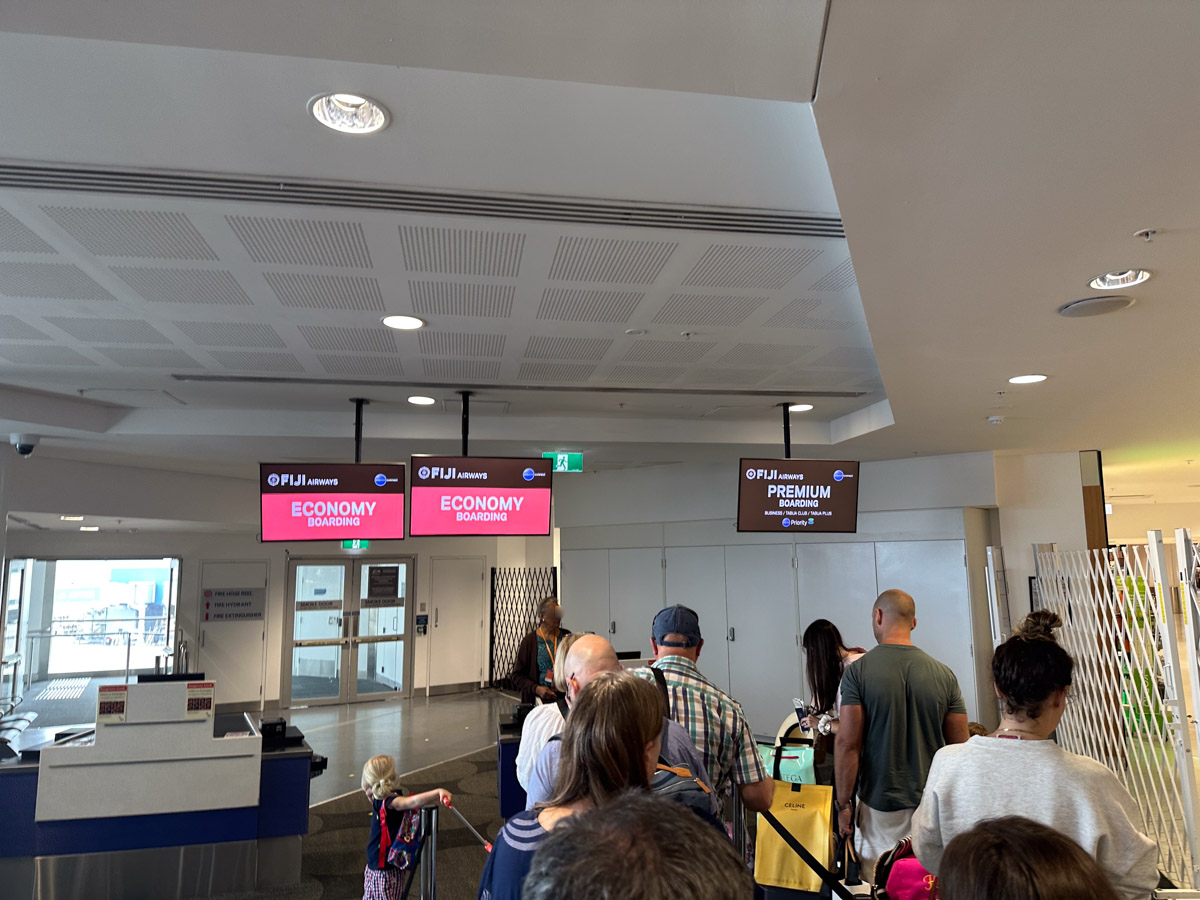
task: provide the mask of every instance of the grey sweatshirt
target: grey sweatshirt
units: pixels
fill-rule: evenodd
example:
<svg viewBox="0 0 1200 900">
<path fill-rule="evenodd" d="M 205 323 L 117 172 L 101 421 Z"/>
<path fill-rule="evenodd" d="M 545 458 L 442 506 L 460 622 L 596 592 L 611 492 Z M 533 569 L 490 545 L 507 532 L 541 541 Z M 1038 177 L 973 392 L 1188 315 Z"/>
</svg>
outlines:
<svg viewBox="0 0 1200 900">
<path fill-rule="evenodd" d="M 1139 830 L 1140 814 L 1130 794 L 1111 771 L 1096 761 L 1067 752 L 1051 741 L 1019 741 L 976 736 L 964 744 L 946 746 L 935 754 L 923 797 L 912 821 L 913 849 L 924 868 L 937 875 L 946 843 L 983 820 L 1016 814 L 1041 823 L 1070 837 L 1092 856 L 1109 877 L 1118 894 L 1130 900 L 1146 900 L 1158 883 L 1156 843 Z"/>
</svg>

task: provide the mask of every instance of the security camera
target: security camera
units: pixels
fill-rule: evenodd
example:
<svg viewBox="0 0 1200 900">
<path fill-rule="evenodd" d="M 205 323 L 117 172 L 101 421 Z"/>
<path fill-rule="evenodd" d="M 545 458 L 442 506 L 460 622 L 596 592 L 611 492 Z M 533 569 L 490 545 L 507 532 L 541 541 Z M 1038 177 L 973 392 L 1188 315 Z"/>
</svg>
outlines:
<svg viewBox="0 0 1200 900">
<path fill-rule="evenodd" d="M 26 458 L 32 455 L 36 447 L 40 442 L 40 436 L 33 434 L 24 434 L 12 433 L 10 436 L 10 442 L 14 447 L 18 455 Z"/>
<path fill-rule="evenodd" d="M 988 423 L 994 425 L 999 425 L 1003 423 L 1005 417 L 998 415 L 992 415 L 987 418 Z"/>
</svg>

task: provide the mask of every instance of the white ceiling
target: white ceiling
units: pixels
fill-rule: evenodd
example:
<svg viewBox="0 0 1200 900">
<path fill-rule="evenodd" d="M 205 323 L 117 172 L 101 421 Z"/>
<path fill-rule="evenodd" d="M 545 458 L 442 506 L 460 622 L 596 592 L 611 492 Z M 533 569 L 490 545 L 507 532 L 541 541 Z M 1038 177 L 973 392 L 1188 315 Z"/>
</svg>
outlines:
<svg viewBox="0 0 1200 900">
<path fill-rule="evenodd" d="M 83 4 L 57 0 L 6 10 L 0 54 L 0 121 L 28 123 L 0 131 L 0 159 L 93 166 L 182 170 L 446 189 L 841 215 L 858 283 L 817 294 L 812 288 L 847 260 L 847 244 L 835 239 L 504 222 L 246 203 L 0 191 L 0 274 L 0 382 L 65 396 L 51 404 L 7 395 L 8 424 L 44 425 L 48 453 L 237 472 L 283 445 L 299 456 L 348 453 L 349 395 L 369 395 L 368 446 L 380 454 L 453 450 L 459 417 L 453 408 L 415 414 L 401 403 L 402 390 L 199 384 L 169 378 L 183 372 L 304 376 L 439 381 L 448 400 L 458 379 L 516 385 L 536 372 L 547 387 L 632 385 L 740 390 L 864 389 L 865 399 L 828 401 L 794 435 L 802 453 L 876 458 L 967 450 L 1103 450 L 1110 492 L 1178 492 L 1182 460 L 1200 457 L 1200 429 L 1187 386 L 1195 340 L 1191 293 L 1200 265 L 1191 249 L 1199 189 L 1195 174 L 1198 6 L 1170 2 L 925 0 L 903 4 L 831 3 L 822 45 L 825 4 L 785 2 L 584 4 L 450 2 L 306 9 L 224 4 L 222 16 L 187 3 L 121 0 L 99 16 Z M 495 391 L 475 417 L 479 448 L 571 443 L 588 449 L 597 466 L 728 457 L 779 441 L 777 399 Z M 445 258 L 440 272 L 414 268 L 400 226 L 519 235 L 519 265 L 485 275 Z M 779 285 L 724 287 L 685 284 L 713 245 L 823 252 Z M 333 87 L 378 97 L 396 118 L 390 129 L 360 142 L 324 132 L 305 116 L 304 100 Z M 602 266 L 570 280 L 554 255 L 574 240 L 679 245 L 639 283 Z M 1092 274 L 1137 265 L 1155 271 L 1130 310 L 1098 319 L 1062 320 L 1054 308 L 1085 295 Z M 618 322 L 539 319 L 548 291 L 563 289 L 645 294 Z M 456 286 L 418 290 L 433 309 L 428 337 L 401 336 L 393 353 L 373 326 L 381 311 L 411 311 L 416 281 Z M 497 295 L 511 287 L 510 316 L 451 315 L 444 304 Z M 735 298 L 718 306 L 675 300 L 693 315 L 709 309 L 719 324 L 686 327 L 664 312 L 678 295 Z M 265 232 L 310 235 L 295 256 L 254 243 Z M 92 229 L 60 208 L 131 212 Z M 1032 370 L 1052 376 L 1043 386 L 1010 387 L 1005 379 Z M 361 309 L 312 308 L 312 298 L 353 297 Z M 1152 245 L 1132 237 L 1144 227 L 1160 229 Z M 775 318 L 794 303 L 799 327 Z"/>
</svg>

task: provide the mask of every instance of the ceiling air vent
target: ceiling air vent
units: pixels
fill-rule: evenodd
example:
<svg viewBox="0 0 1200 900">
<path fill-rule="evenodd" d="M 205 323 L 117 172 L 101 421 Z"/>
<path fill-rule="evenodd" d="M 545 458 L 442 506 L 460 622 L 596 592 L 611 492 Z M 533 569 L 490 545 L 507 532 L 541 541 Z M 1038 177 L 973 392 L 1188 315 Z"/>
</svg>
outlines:
<svg viewBox="0 0 1200 900">
<path fill-rule="evenodd" d="M 1089 317 L 1102 315 L 1119 311 L 1129 307 L 1135 303 L 1135 298 L 1122 295 L 1113 296 L 1097 296 L 1086 298 L 1071 302 L 1059 307 L 1057 311 L 1062 317 Z"/>
</svg>

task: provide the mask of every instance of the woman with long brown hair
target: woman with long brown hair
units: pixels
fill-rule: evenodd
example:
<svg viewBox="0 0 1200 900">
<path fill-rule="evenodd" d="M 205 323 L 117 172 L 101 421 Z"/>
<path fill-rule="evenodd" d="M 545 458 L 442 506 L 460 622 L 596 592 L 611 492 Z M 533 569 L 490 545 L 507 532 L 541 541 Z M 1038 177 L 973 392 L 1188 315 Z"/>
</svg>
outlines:
<svg viewBox="0 0 1200 900">
<path fill-rule="evenodd" d="M 558 823 L 571 816 L 601 806 L 627 789 L 647 790 L 659 757 L 664 703 L 656 686 L 625 671 L 601 674 L 587 685 L 573 704 L 562 734 L 563 747 L 552 798 L 546 803 L 514 815 L 500 831 L 483 873 L 479 890 L 479 900 L 519 900 L 521 887 L 539 843 Z"/>
</svg>

